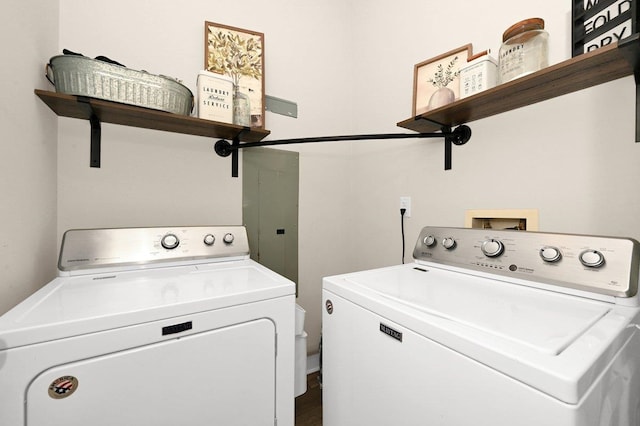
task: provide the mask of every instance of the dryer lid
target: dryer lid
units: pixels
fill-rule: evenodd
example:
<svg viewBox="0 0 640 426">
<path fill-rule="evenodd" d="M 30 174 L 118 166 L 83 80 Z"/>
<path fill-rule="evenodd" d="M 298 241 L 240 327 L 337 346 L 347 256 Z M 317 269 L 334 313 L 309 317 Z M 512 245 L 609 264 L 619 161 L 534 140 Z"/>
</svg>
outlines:
<svg viewBox="0 0 640 426">
<path fill-rule="evenodd" d="M 48 284 L 0 318 L 0 350 L 8 348 L 85 334 L 167 318 L 252 303 L 295 294 L 295 283 L 251 260 L 236 261 L 122 272 L 64 277 L 59 277 Z"/>
</svg>

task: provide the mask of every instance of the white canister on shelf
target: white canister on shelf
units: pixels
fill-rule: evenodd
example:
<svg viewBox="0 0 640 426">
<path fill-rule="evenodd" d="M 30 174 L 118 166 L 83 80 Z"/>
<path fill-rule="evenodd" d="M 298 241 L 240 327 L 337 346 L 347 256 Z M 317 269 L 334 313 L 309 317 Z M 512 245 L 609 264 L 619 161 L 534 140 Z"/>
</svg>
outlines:
<svg viewBox="0 0 640 426">
<path fill-rule="evenodd" d="M 460 94 L 460 99 L 473 95 L 496 86 L 498 78 L 498 64 L 496 60 L 489 55 L 490 49 L 469 58 L 466 66 L 462 67 L 459 74 Z"/>
<path fill-rule="evenodd" d="M 200 71 L 197 78 L 198 96 L 198 118 L 233 124 L 233 82 L 230 77 L 206 71 Z"/>
</svg>

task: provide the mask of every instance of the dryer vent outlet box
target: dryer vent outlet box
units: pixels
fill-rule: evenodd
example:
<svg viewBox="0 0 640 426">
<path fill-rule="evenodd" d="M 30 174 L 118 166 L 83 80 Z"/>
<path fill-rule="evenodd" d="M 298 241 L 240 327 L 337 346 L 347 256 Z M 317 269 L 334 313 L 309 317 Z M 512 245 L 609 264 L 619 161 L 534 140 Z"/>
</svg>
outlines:
<svg viewBox="0 0 640 426">
<path fill-rule="evenodd" d="M 465 216 L 465 227 L 469 228 L 502 230 L 506 229 L 538 231 L 538 209 L 499 209 L 497 210 L 467 210 Z"/>
</svg>

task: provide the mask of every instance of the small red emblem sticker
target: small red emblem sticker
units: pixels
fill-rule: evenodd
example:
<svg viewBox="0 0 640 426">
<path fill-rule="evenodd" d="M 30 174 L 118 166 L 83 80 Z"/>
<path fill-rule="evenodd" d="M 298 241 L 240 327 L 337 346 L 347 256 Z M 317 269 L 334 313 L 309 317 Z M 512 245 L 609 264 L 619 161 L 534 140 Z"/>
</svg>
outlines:
<svg viewBox="0 0 640 426">
<path fill-rule="evenodd" d="M 51 398 L 56 399 L 60 399 L 68 397 L 73 394 L 76 390 L 78 386 L 78 381 L 76 377 L 70 376 L 62 376 L 53 381 L 50 385 L 48 389 L 48 393 Z"/>
</svg>

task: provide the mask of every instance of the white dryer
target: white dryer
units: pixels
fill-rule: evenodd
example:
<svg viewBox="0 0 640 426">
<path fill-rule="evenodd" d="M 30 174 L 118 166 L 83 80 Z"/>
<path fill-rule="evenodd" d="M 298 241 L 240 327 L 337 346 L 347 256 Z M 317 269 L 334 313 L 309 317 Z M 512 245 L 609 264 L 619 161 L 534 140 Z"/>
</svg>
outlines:
<svg viewBox="0 0 640 426">
<path fill-rule="evenodd" d="M 325 426 L 379 425 L 508 426 L 640 426 L 640 312 L 638 294 L 640 244 L 632 239 L 527 232 L 427 227 L 422 230 L 414 250 L 415 263 L 330 277 L 323 280 L 323 420 Z"/>
<path fill-rule="evenodd" d="M 249 259 L 248 242 L 244 227 L 207 227 L 145 228 L 77 230 L 65 232 L 59 262 L 60 276 L 0 318 L 0 425 L 12 426 L 201 425 L 294 425 L 294 352 L 295 284 Z"/>
</svg>

